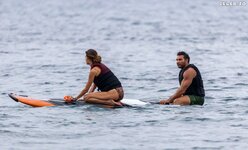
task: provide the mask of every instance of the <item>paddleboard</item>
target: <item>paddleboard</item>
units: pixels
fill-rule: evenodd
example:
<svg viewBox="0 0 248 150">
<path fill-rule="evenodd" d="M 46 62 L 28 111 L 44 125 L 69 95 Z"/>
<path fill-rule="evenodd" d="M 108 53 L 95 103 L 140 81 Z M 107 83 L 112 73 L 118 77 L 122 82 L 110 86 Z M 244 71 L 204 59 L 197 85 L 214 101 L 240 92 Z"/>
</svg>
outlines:
<svg viewBox="0 0 248 150">
<path fill-rule="evenodd" d="M 34 107 L 40 107 L 53 106 L 70 105 L 83 105 L 86 103 L 83 101 L 77 101 L 72 103 L 68 103 L 63 100 L 65 99 L 60 98 L 42 99 L 33 98 L 26 95 L 20 95 L 12 93 L 10 93 L 9 96 L 11 99 L 17 102 L 20 102 L 26 105 L 28 105 Z M 123 99 L 122 98 L 121 103 L 125 104 L 122 106 L 143 106 L 148 104 L 150 103 L 146 102 L 136 99 Z"/>
</svg>

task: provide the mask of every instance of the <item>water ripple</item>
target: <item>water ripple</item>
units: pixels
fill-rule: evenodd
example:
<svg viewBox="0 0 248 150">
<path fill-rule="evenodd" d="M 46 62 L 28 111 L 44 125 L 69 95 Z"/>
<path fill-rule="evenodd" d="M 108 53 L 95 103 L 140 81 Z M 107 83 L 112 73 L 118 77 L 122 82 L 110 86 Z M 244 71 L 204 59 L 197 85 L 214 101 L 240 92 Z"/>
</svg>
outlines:
<svg viewBox="0 0 248 150">
<path fill-rule="evenodd" d="M 1 149 L 247 149 L 248 138 L 246 134 L 248 128 L 247 117 L 247 107 L 248 103 L 247 88 L 248 63 L 246 60 L 248 55 L 247 46 L 247 7 L 220 6 L 216 1 L 162 1 L 157 0 L 147 1 L 143 0 L 139 1 L 128 0 L 124 1 L 75 1 L 57 0 L 51 1 L 45 0 L 40 3 L 30 0 L 24 1 L 0 1 L 0 8 L 1 23 L 0 28 L 1 89 L 0 100 L 0 135 Z M 93 48 L 97 49 L 103 60 L 120 79 L 125 89 L 125 98 L 134 98 L 149 101 L 157 102 L 172 95 L 178 88 L 178 74 L 180 70 L 176 65 L 176 53 L 181 50 L 187 51 L 191 57 L 191 61 L 200 69 L 206 91 L 205 104 L 201 106 L 175 106 L 149 105 L 141 107 L 114 109 L 91 105 L 33 108 L 15 102 L 6 95 L 11 92 L 43 98 L 56 97 L 63 97 L 63 95 L 77 95 L 86 84 L 90 67 L 85 64 L 84 54 L 87 48 Z"/>
</svg>

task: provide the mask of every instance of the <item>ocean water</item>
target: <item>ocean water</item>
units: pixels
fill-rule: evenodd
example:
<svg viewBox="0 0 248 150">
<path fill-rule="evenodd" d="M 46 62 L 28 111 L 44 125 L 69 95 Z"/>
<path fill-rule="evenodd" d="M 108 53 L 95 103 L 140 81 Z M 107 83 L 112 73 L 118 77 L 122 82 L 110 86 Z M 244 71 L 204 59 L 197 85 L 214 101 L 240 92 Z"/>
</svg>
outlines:
<svg viewBox="0 0 248 150">
<path fill-rule="evenodd" d="M 248 63 L 247 59 L 248 55 L 248 1 L 238 1 L 200 0 L 196 1 L 180 0 L 167 1 L 163 0 L 124 0 L 110 0 L 106 1 L 96 0 L 87 1 L 83 0 L 45 0 L 41 1 L 23 0 L 0 0 L 0 7 L 0 128 L 0 149 L 45 149 L 167 149 L 193 149 L 197 150 L 208 149 L 248 149 L 248 141 Z M 85 50 L 90 48 L 96 49 L 102 57 L 105 64 L 118 76 L 122 83 L 125 91 L 125 98 L 132 98 L 147 101 L 157 101 L 167 98 L 174 93 L 178 86 L 178 70 L 175 60 L 177 51 L 184 50 L 190 54 L 192 63 L 196 65 L 201 71 L 206 92 L 205 104 L 201 106 L 172 106 L 150 105 L 142 107 L 114 109 L 104 108 L 92 105 L 34 108 L 12 101 L 7 94 L 12 92 L 39 98 L 61 98 L 65 95 L 77 95 L 84 86 L 87 80 L 89 68 L 85 63 Z M 230 2 L 242 2 L 242 6 L 231 6 Z"/>
</svg>

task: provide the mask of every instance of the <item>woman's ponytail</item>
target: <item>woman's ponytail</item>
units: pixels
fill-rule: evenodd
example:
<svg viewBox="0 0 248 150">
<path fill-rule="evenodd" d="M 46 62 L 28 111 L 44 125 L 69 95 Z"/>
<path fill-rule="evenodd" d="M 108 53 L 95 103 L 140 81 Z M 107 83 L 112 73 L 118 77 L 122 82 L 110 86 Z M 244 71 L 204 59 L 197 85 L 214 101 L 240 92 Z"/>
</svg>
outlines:
<svg viewBox="0 0 248 150">
<path fill-rule="evenodd" d="M 94 58 L 93 62 L 96 63 L 101 63 L 101 57 L 102 56 L 98 55 Z"/>
</svg>

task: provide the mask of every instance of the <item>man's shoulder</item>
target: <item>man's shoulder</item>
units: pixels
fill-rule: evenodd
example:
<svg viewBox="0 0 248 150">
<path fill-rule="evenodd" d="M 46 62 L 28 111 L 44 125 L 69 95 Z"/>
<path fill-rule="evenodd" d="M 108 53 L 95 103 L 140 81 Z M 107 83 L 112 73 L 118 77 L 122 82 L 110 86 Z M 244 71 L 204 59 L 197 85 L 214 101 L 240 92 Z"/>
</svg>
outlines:
<svg viewBox="0 0 248 150">
<path fill-rule="evenodd" d="M 197 73 L 195 69 L 196 68 L 190 67 L 184 72 L 184 74 L 182 75 L 187 76 L 195 76 Z"/>
<path fill-rule="evenodd" d="M 187 70 L 191 68 L 192 69 L 196 71 L 199 70 L 198 67 L 197 68 L 194 64 L 190 64 L 189 63 L 188 68 Z"/>
<path fill-rule="evenodd" d="M 190 67 L 183 73 L 190 72 L 196 72 L 195 68 L 191 67 Z"/>
</svg>

